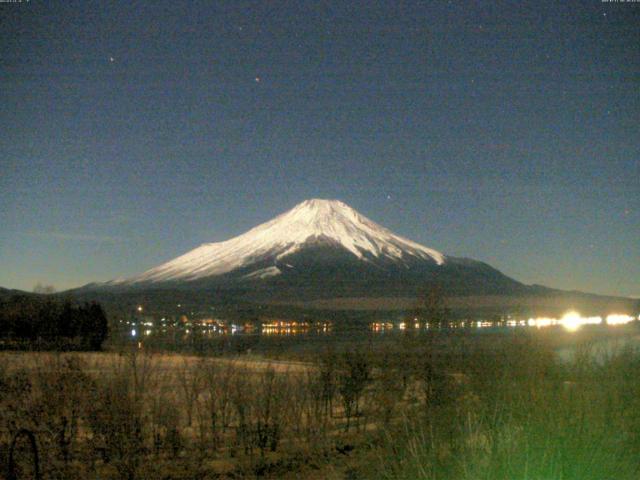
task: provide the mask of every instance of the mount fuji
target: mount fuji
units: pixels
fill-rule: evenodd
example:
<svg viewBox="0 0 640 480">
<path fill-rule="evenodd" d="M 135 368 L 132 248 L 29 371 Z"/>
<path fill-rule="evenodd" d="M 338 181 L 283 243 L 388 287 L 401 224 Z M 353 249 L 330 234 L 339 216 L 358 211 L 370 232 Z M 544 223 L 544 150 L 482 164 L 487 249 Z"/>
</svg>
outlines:
<svg viewBox="0 0 640 480">
<path fill-rule="evenodd" d="M 445 256 L 439 252 L 398 236 L 363 216 L 347 205 L 339 201 L 312 199 L 301 203 L 291 210 L 228 241 L 205 244 L 181 256 L 122 283 L 133 284 L 148 282 L 189 281 L 226 274 L 235 270 L 270 261 L 270 266 L 257 269 L 244 276 L 248 279 L 259 279 L 281 274 L 283 268 L 295 268 L 285 261 L 288 257 L 306 249 L 324 246 L 350 253 L 356 259 L 372 265 L 380 265 L 384 262 L 395 262 L 405 264 L 412 259 L 440 265 L 445 264 Z"/>
<path fill-rule="evenodd" d="M 167 289 L 228 291 L 246 297 L 267 299 L 392 296 L 408 296 L 418 294 L 427 284 L 437 282 L 451 295 L 492 294 L 512 294 L 527 291 L 528 287 L 508 277 L 485 263 L 449 256 L 400 236 L 367 218 L 341 201 L 334 200 L 313 199 L 304 201 L 285 213 L 234 238 L 221 242 L 204 244 L 176 258 L 135 276 L 86 286 L 81 290 L 126 291 L 163 290 Z"/>
</svg>

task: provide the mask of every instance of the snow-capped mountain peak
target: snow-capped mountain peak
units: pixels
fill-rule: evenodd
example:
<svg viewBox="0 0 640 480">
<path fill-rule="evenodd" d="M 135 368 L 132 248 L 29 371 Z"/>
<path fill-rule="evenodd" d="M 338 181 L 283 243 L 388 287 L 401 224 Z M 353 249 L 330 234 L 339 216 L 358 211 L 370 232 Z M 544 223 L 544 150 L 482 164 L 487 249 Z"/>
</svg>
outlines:
<svg viewBox="0 0 640 480">
<path fill-rule="evenodd" d="M 205 244 L 177 258 L 137 276 L 118 283 L 157 282 L 179 280 L 192 280 L 224 274 L 266 259 L 272 259 L 274 263 L 310 245 L 324 243 L 343 248 L 362 261 L 383 257 L 399 263 L 409 256 L 442 265 L 445 261 L 445 256 L 439 252 L 399 236 L 365 217 L 341 201 L 335 200 L 311 199 L 303 202 L 272 220 L 262 224 L 237 237 L 222 242 Z M 248 278 L 260 278 L 281 274 L 280 270 L 274 266 L 248 275 Z"/>
</svg>

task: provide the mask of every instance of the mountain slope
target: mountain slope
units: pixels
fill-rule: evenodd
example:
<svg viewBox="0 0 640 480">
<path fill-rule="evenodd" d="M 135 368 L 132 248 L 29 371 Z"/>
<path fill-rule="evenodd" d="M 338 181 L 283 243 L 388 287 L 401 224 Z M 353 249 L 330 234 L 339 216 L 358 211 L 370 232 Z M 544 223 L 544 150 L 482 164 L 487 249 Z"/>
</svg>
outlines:
<svg viewBox="0 0 640 480">
<path fill-rule="evenodd" d="M 437 282 L 451 295 L 488 294 L 511 294 L 525 292 L 528 287 L 508 277 L 485 263 L 448 256 L 400 236 L 375 223 L 340 201 L 313 199 L 302 202 L 289 211 L 234 238 L 223 242 L 204 244 L 185 254 L 134 277 L 85 286 L 82 290 L 112 292 L 173 290 L 226 293 L 239 298 L 255 300 L 278 299 L 306 299 L 357 296 L 403 296 L 420 294 L 428 283 Z"/>
<path fill-rule="evenodd" d="M 442 265 L 446 259 L 441 253 L 396 235 L 363 216 L 342 202 L 314 199 L 308 200 L 270 221 L 258 226 L 239 236 L 224 242 L 205 244 L 177 258 L 130 279 L 112 282 L 111 284 L 134 284 L 147 282 L 190 281 L 224 274 L 268 259 L 272 265 L 248 274 L 249 278 L 263 278 L 280 274 L 281 270 L 276 267 L 275 263 L 305 248 L 320 245 L 328 245 L 346 250 L 359 260 L 375 263 L 389 260 L 401 262 L 419 260 Z"/>
</svg>

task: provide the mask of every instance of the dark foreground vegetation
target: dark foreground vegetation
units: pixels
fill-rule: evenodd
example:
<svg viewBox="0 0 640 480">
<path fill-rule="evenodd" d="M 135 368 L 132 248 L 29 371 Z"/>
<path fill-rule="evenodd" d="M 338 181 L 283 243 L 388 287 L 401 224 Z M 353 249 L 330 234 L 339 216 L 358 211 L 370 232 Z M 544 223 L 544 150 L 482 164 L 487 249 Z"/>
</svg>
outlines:
<svg viewBox="0 0 640 480">
<path fill-rule="evenodd" d="M 96 303 L 77 304 L 69 300 L 60 300 L 50 296 L 14 295 L 0 299 L 0 349 L 20 350 L 100 350 L 108 334 L 108 322 L 102 307 Z"/>
<path fill-rule="evenodd" d="M 604 355 L 594 355 L 589 345 L 580 345 L 570 361 L 560 362 L 546 344 L 533 334 L 520 332 L 471 342 L 462 335 L 404 335 L 391 342 L 324 350 L 293 362 L 247 356 L 215 357 L 156 354 L 136 349 L 113 353 L 0 353 L 0 474 L 12 478 L 35 478 L 36 469 L 42 479 L 156 479 L 272 478 L 503 479 L 637 479 L 640 475 L 640 353 L 628 348 Z"/>
</svg>

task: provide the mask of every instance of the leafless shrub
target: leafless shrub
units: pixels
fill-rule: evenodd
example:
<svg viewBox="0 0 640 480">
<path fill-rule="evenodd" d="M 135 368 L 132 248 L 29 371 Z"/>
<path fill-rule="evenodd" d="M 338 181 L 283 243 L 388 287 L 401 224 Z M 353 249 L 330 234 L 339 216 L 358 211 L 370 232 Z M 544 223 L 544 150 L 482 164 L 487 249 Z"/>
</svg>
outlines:
<svg viewBox="0 0 640 480">
<path fill-rule="evenodd" d="M 320 392 L 320 397 L 324 405 L 325 413 L 327 415 L 332 416 L 333 412 L 333 402 L 337 389 L 337 369 L 339 360 L 335 352 L 331 349 L 326 349 L 320 356 L 318 360 L 319 375 L 318 378 L 321 391 Z"/>
<path fill-rule="evenodd" d="M 388 426 L 395 415 L 399 404 L 403 400 L 406 389 L 406 382 L 404 382 L 399 370 L 392 361 L 392 353 L 388 351 L 384 351 L 376 369 L 371 401 L 372 407 L 377 417 L 381 419 L 384 426 Z"/>
<path fill-rule="evenodd" d="M 191 427 L 193 423 L 193 413 L 196 402 L 203 388 L 203 380 L 201 372 L 202 363 L 190 361 L 189 359 L 183 357 L 179 362 L 177 369 L 177 382 L 179 386 L 187 419 L 187 426 Z"/>
<path fill-rule="evenodd" d="M 174 400 L 167 395 L 158 395 L 153 397 L 150 409 L 150 418 L 154 450 L 155 454 L 158 455 L 163 452 L 168 452 L 173 458 L 177 457 L 182 446 L 182 439 L 179 428 L 180 418 L 179 408 Z"/>
<path fill-rule="evenodd" d="M 203 385 L 202 408 L 201 423 L 208 425 L 209 429 L 212 447 L 215 449 L 220 446 L 222 437 L 227 430 L 232 417 L 231 388 L 237 369 L 232 363 L 222 364 L 216 362 L 208 361 L 200 364 Z"/>
<path fill-rule="evenodd" d="M 94 382 L 85 372 L 83 362 L 76 356 L 65 356 L 58 354 L 51 356 L 45 357 L 33 374 L 36 391 L 32 411 L 37 413 L 34 417 L 38 418 L 41 441 L 45 442 L 46 450 L 48 454 L 48 467 L 56 467 L 58 463 L 62 463 L 60 470 L 66 472 L 66 476 L 70 475 L 70 463 L 73 459 L 73 453 L 78 442 L 80 424 L 82 416 L 88 407 L 88 399 L 86 393 L 94 388 Z"/>
<path fill-rule="evenodd" d="M 232 387 L 232 395 L 231 399 L 235 410 L 236 422 L 236 445 L 243 448 L 245 454 L 252 456 L 255 450 L 259 450 L 261 458 L 268 451 L 276 451 L 284 431 L 286 417 L 284 413 L 288 405 L 287 399 L 287 382 L 281 374 L 277 374 L 271 367 L 256 376 L 239 375 L 235 377 Z"/>
<path fill-rule="evenodd" d="M 145 407 L 150 388 L 154 382 L 154 363 L 151 356 L 133 350 L 126 355 L 113 361 L 111 373 L 99 383 L 94 391 L 86 417 L 86 421 L 93 434 L 94 448 L 101 453 L 104 461 L 114 464 L 122 479 L 132 480 L 136 478 L 144 455 L 148 451 L 145 445 L 145 438 L 149 434 L 144 430 L 149 426 L 145 414 Z"/>
<path fill-rule="evenodd" d="M 258 446 L 263 456 L 267 448 L 272 451 L 276 451 L 284 428 L 284 413 L 286 408 L 288 408 L 288 402 L 284 402 L 288 394 L 288 385 L 286 379 L 281 375 L 277 375 L 273 369 L 270 368 L 260 376 L 257 383 L 257 387 L 254 412 L 255 412 L 254 429 Z"/>
<path fill-rule="evenodd" d="M 338 374 L 338 389 L 341 396 L 346 421 L 345 430 L 348 431 L 350 427 L 350 422 L 352 417 L 358 417 L 360 413 L 359 407 L 361 398 L 365 388 L 371 378 L 371 365 L 366 355 L 362 352 L 357 350 L 354 351 L 346 350 L 342 356 L 342 360 Z"/>
<path fill-rule="evenodd" d="M 7 432 L 9 438 L 16 434 L 20 427 L 17 425 L 21 425 L 27 428 L 34 428 L 33 421 L 28 413 L 30 401 L 33 389 L 33 384 L 30 378 L 30 373 L 25 369 L 19 369 L 10 373 L 6 371 L 0 380 L 2 388 L 0 388 L 0 418 L 2 430 Z M 8 438 L 5 438 L 5 443 L 8 443 Z"/>
</svg>

